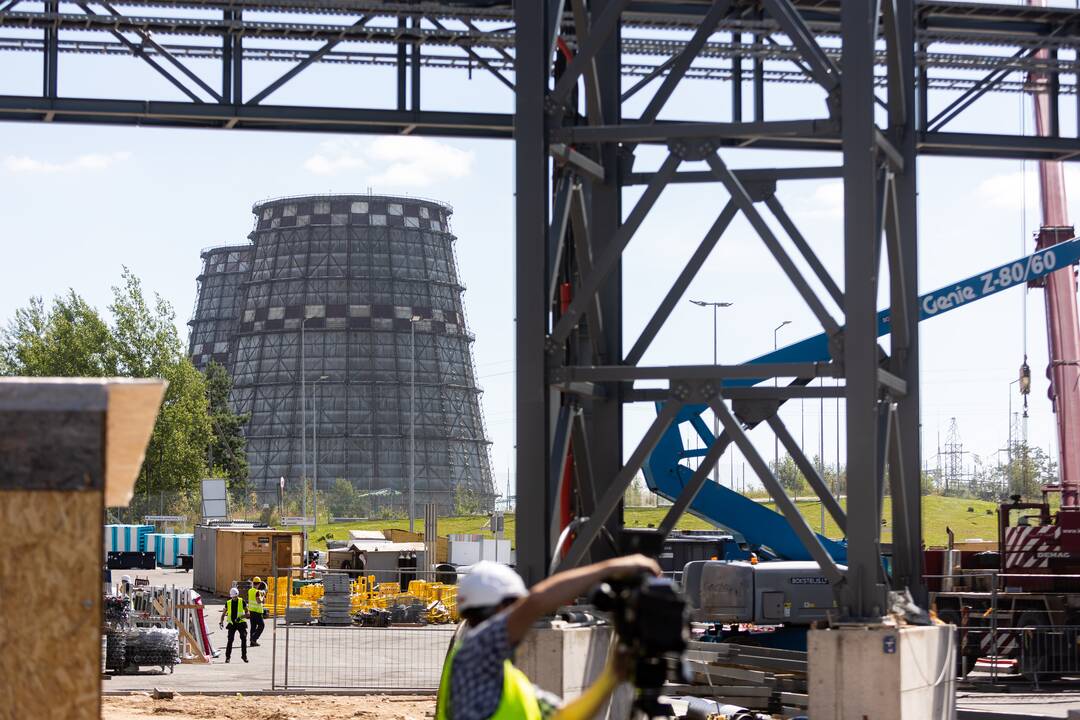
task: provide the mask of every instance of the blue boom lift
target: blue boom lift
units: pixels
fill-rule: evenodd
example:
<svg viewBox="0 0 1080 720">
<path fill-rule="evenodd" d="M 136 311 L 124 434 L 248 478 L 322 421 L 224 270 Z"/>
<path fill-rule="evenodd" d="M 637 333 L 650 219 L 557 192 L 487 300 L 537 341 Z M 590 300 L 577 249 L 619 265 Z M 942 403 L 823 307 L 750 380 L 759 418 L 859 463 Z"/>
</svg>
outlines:
<svg viewBox="0 0 1080 720">
<path fill-rule="evenodd" d="M 806 561 L 813 559 L 782 514 L 719 484 L 706 481 L 688 508 L 691 514 L 731 532 L 764 559 Z M 919 297 L 920 321 L 935 317 L 1006 289 L 1038 280 L 1055 271 L 1067 268 L 1080 261 L 1080 238 L 1074 238 Z M 643 470 L 648 487 L 662 497 L 675 502 L 695 471 L 684 462 L 690 458 L 704 456 L 715 439 L 701 415 L 707 405 L 688 405 L 682 410 L 663 436 L 644 465 Z M 820 334 L 750 360 L 746 364 L 828 361 L 830 356 L 826 334 Z M 846 562 L 846 543 L 819 536 L 822 545 L 838 564 Z M 684 448 L 681 427 L 688 422 L 701 439 L 705 447 L 701 449 Z M 878 313 L 878 336 L 890 333 L 890 318 L 887 309 Z M 745 387 L 760 383 L 764 378 L 725 380 L 724 387 Z"/>
</svg>

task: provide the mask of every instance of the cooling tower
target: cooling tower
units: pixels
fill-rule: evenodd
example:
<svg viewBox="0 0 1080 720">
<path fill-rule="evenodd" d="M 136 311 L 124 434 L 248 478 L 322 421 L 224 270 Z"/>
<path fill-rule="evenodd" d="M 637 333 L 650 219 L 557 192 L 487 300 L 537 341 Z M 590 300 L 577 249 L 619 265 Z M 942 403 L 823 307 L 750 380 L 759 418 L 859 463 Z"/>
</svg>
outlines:
<svg viewBox="0 0 1080 720">
<path fill-rule="evenodd" d="M 452 512 L 463 491 L 489 505 L 493 497 L 490 463 L 464 311 L 447 205 L 430 200 L 368 195 L 337 195 L 282 198 L 256 204 L 252 245 L 205 250 L 196 314 L 191 323 L 191 357 L 201 367 L 212 357 L 228 367 L 235 381 L 232 398 L 236 411 L 252 413 L 247 429 L 248 458 L 254 489 L 275 497 L 281 476 L 294 488 L 303 472 L 301 374 L 306 388 L 307 476 L 314 476 L 316 432 L 319 488 L 327 489 L 336 478 L 346 478 L 376 505 L 404 508 L 410 470 L 410 422 L 414 423 L 416 503 L 436 502 L 443 514 Z"/>
</svg>

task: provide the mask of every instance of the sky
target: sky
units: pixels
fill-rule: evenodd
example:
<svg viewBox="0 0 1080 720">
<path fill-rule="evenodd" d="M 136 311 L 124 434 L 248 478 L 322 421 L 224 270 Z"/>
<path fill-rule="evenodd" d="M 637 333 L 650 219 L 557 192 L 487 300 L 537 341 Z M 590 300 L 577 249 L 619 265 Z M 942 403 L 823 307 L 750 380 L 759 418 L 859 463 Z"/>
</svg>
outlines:
<svg viewBox="0 0 1080 720">
<path fill-rule="evenodd" d="M 184 338 L 194 305 L 201 248 L 245 241 L 252 227 L 251 204 L 275 196 L 331 192 L 367 192 L 425 196 L 450 203 L 468 314 L 497 488 L 514 481 L 513 146 L 506 141 L 151 129 L 7 123 L 0 146 L 0 322 L 5 322 L 34 295 L 52 297 L 72 288 L 103 311 L 125 265 L 174 305 Z M 1017 412 L 1021 402 L 1012 385 L 1026 351 L 1032 370 L 1029 441 L 1057 454 L 1045 374 L 1047 353 L 1042 292 L 1013 289 L 921 325 L 923 455 L 930 468 L 954 418 L 966 450 L 989 463 L 1008 442 L 1010 398 Z M 1029 253 L 1040 222 L 1036 162 L 925 158 L 919 161 L 920 293 L 945 285 Z M 733 302 L 718 317 L 718 360 L 727 364 L 772 350 L 775 326 L 780 345 L 818 333 L 821 329 L 744 219 L 738 218 L 726 233 L 643 360 L 644 364 L 698 364 L 712 362 L 712 313 L 689 303 L 690 298 Z M 629 347 L 727 199 L 716 185 L 669 187 L 624 254 L 625 350 Z M 382 68 L 315 66 L 269 98 L 270 103 L 392 107 L 393 74 Z M 64 57 L 61 61 L 61 93 L 74 97 L 180 99 L 174 89 L 138 62 L 94 56 Z M 782 183 L 778 196 L 831 273 L 842 284 L 842 189 L 839 181 Z M 425 69 L 422 87 L 424 108 L 511 111 L 509 91 L 484 75 Z M 821 453 L 829 465 L 845 452 L 842 405 L 790 402 L 780 414 L 811 456 Z M 1018 95 L 989 95 L 949 127 L 959 131 L 1012 132 L 1031 127 L 1030 102 Z M 663 117 L 691 119 L 724 116 L 729 98 L 726 86 L 689 81 L 675 93 Z M 767 91 L 769 119 L 824 115 L 824 103 L 813 88 L 782 86 Z M 34 55 L 0 53 L 0 93 L 33 94 L 40 89 L 40 69 Z M 722 156 L 735 168 L 838 163 L 838 155 L 728 150 Z M 651 405 L 627 406 L 624 436 L 628 455 L 654 415 Z M 287 69 L 286 64 L 251 65 L 245 82 L 250 94 Z M 1068 167 L 1070 216 L 1080 216 L 1080 167 Z M 721 479 L 742 478 L 744 462 L 737 453 L 721 460 Z M 773 454 L 773 436 L 763 427 L 751 436 L 766 458 Z M 651 93 L 644 92 L 625 105 L 624 114 L 636 117 Z M 1074 103 L 1064 103 L 1062 128 L 1076 127 Z M 645 149 L 638 167 L 656 167 L 662 154 Z M 215 65 L 195 62 L 191 67 L 213 83 Z M 624 196 L 624 213 L 630 211 L 641 189 L 628 189 Z M 943 93 L 934 100 L 939 108 L 951 98 Z"/>
</svg>

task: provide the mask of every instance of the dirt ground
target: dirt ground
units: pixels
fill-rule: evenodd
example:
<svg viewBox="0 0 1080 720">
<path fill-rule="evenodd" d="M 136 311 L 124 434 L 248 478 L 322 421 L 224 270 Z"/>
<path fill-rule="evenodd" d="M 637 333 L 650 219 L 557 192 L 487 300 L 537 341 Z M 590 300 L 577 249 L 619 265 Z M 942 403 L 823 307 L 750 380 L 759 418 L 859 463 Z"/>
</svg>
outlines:
<svg viewBox="0 0 1080 720">
<path fill-rule="evenodd" d="M 285 695 L 263 696 L 203 696 L 178 694 L 172 699 L 155 700 L 144 694 L 129 696 L 107 696 L 102 699 L 102 720 L 141 720 L 152 717 L 168 720 L 199 720 L 215 718 L 226 720 L 424 720 L 434 715 L 435 700 L 434 696 L 389 696 L 377 695 L 355 696 L 307 696 Z"/>
</svg>

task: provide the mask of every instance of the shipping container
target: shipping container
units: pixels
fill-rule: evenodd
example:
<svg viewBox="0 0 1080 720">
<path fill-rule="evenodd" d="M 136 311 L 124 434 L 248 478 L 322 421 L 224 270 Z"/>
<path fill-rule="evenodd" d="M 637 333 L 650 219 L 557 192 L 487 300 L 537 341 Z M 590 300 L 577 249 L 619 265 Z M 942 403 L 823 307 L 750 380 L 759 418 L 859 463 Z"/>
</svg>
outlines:
<svg viewBox="0 0 1080 720">
<path fill-rule="evenodd" d="M 265 528 L 225 528 L 209 526 L 198 526 L 195 533 L 194 552 L 194 582 L 197 589 L 210 591 L 218 595 L 226 595 L 236 582 L 249 580 L 255 576 L 267 578 L 272 576 L 275 568 L 280 569 L 301 566 L 303 540 L 301 531 L 288 531 Z"/>
</svg>

